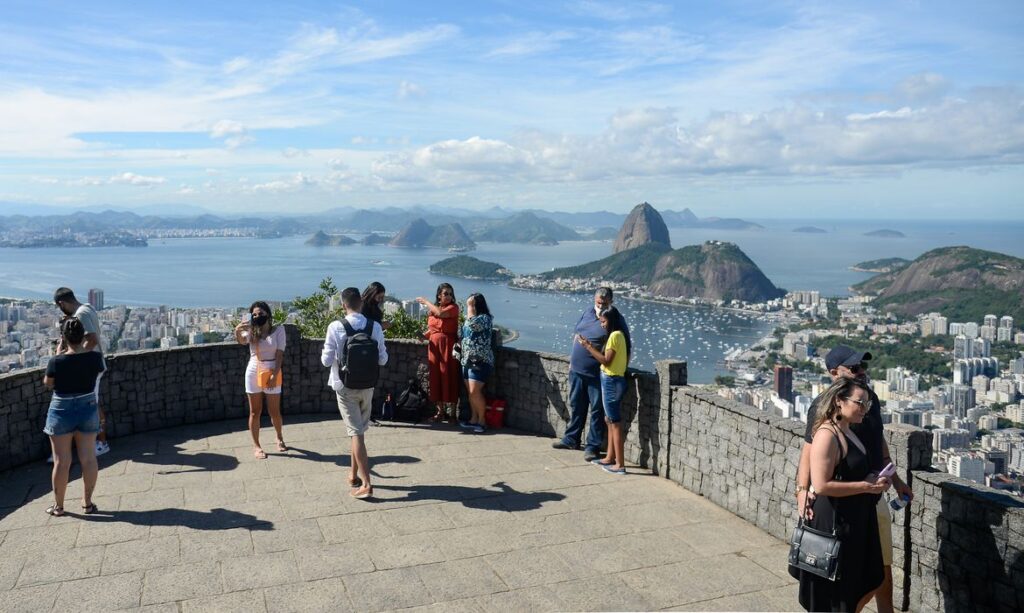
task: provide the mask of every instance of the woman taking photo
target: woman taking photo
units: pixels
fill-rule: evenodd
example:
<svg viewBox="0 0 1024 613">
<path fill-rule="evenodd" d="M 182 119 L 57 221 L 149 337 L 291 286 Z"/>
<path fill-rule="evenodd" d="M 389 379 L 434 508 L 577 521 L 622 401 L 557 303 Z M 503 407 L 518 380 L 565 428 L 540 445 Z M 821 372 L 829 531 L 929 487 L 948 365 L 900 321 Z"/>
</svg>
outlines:
<svg viewBox="0 0 1024 613">
<path fill-rule="evenodd" d="M 249 346 L 250 358 L 246 369 L 244 382 L 250 410 L 248 424 L 253 443 L 253 453 L 258 460 L 268 457 L 260 445 L 259 437 L 264 396 L 266 397 L 267 407 L 277 438 L 277 451 L 285 453 L 288 449 L 283 440 L 281 406 L 282 365 L 286 342 L 285 330 L 283 326 L 273 324 L 271 307 L 264 301 L 256 301 L 250 307 L 247 319 L 236 327 L 235 336 L 237 343 Z"/>
<path fill-rule="evenodd" d="M 379 282 L 375 281 L 367 286 L 362 293 L 362 303 L 361 314 L 369 320 L 375 321 L 381 325 L 382 331 L 386 330 L 390 327 L 391 322 L 384 321 L 384 315 L 382 309 L 382 305 L 385 299 L 386 293 L 385 287 Z"/>
<path fill-rule="evenodd" d="M 578 334 L 575 339 L 601 364 L 600 377 L 603 403 L 609 436 L 605 459 L 596 459 L 592 462 L 598 465 L 607 472 L 618 475 L 626 475 L 624 453 L 624 431 L 621 412 L 621 402 L 626 390 L 626 381 L 625 377 L 630 351 L 630 340 L 624 333 L 624 324 L 620 312 L 614 307 L 610 307 L 599 314 L 598 318 L 602 327 L 608 333 L 603 352 L 597 350 L 590 341 Z"/>
<path fill-rule="evenodd" d="M 416 300 L 429 311 L 427 322 L 428 328 L 425 336 L 428 340 L 429 389 L 430 400 L 435 403 L 436 412 L 431 421 L 438 421 L 448 419 L 453 421 L 458 417 L 455 413 L 459 395 L 459 385 L 460 375 L 458 362 L 452 357 L 452 350 L 457 341 L 459 308 L 455 301 L 454 290 L 449 283 L 441 283 L 437 289 L 435 301 L 431 302 L 422 296 Z"/>
<path fill-rule="evenodd" d="M 461 422 L 459 425 L 476 433 L 484 433 L 486 428 L 485 416 L 486 404 L 483 390 L 487 379 L 493 371 L 494 357 L 492 342 L 493 321 L 484 296 L 479 293 L 473 293 L 466 300 L 466 318 L 460 332 L 461 367 L 462 378 L 467 386 L 471 415 L 467 422 Z"/>
<path fill-rule="evenodd" d="M 819 531 L 832 532 L 836 525 L 840 543 L 839 573 L 836 582 L 800 570 L 799 602 L 808 611 L 860 611 L 883 581 L 883 567 L 875 503 L 890 485 L 888 479 L 876 477 L 870 470 L 866 448 L 849 426 L 861 422 L 871 406 L 869 391 L 864 383 L 851 378 L 839 378 L 820 398 L 810 455 L 811 489 L 816 495 L 812 506 L 813 514 L 807 525 Z"/>
<path fill-rule="evenodd" d="M 64 516 L 64 501 L 72 458 L 71 451 L 73 442 L 78 452 L 84 486 L 82 505 L 83 513 L 92 515 L 97 509 L 92 500 L 98 474 L 95 443 L 100 426 L 95 390 L 98 377 L 106 369 L 102 354 L 84 348 L 85 328 L 77 317 L 66 318 L 61 327 L 63 352 L 49 360 L 43 382 L 54 390 L 43 431 L 49 436 L 53 455 L 52 483 L 55 501 L 45 512 L 54 516 Z"/>
</svg>

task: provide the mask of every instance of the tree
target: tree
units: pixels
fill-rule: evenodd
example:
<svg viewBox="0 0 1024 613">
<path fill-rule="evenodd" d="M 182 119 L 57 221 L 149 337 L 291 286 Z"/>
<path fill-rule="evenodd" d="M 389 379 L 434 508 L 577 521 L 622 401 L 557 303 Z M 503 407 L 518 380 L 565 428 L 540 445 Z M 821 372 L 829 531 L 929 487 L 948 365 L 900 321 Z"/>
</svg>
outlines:
<svg viewBox="0 0 1024 613">
<path fill-rule="evenodd" d="M 396 311 L 390 320 L 392 325 L 385 331 L 385 338 L 399 338 L 423 340 L 427 327 L 425 317 L 414 318 L 401 309 Z"/>
<path fill-rule="evenodd" d="M 735 377 L 730 376 L 726 376 L 716 375 L 714 381 L 716 385 L 721 385 L 725 387 L 734 387 L 735 383 Z"/>
<path fill-rule="evenodd" d="M 331 277 L 326 277 L 319 283 L 319 290 L 306 297 L 297 296 L 292 305 L 297 313 L 297 324 L 303 336 L 307 338 L 324 338 L 328 327 L 330 323 L 343 317 L 345 313 L 342 307 L 330 309 L 330 298 L 339 292 Z"/>
</svg>

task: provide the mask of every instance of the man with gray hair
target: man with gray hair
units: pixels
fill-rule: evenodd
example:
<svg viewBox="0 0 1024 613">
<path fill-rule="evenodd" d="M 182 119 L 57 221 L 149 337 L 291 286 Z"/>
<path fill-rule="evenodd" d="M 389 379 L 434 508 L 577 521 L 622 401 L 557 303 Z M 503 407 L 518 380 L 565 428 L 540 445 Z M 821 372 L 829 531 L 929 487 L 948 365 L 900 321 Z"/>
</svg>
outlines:
<svg viewBox="0 0 1024 613">
<path fill-rule="evenodd" d="M 600 365 L 586 348 L 574 341 L 570 354 L 570 370 L 569 377 L 570 389 L 569 400 L 571 413 L 563 437 L 552 444 L 555 449 L 579 449 L 584 422 L 589 410 L 589 423 L 583 459 L 588 462 L 597 458 L 605 443 L 607 428 L 604 419 L 600 378 Z M 595 349 L 602 353 L 607 334 L 598 318 L 600 312 L 612 306 L 613 293 L 610 287 L 601 287 L 595 292 L 593 307 L 585 310 L 576 325 L 573 338 L 578 335 L 588 340 Z M 624 334 L 629 338 L 630 332 L 623 317 Z"/>
</svg>

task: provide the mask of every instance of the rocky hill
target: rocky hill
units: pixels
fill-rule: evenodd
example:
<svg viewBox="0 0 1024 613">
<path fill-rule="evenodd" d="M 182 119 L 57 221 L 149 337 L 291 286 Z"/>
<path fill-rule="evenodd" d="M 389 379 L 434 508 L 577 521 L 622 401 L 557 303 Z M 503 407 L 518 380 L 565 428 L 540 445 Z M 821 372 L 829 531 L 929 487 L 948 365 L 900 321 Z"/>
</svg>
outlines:
<svg viewBox="0 0 1024 613">
<path fill-rule="evenodd" d="M 905 315 L 913 315 L 935 311 L 942 313 L 954 321 L 981 321 L 985 314 L 994 313 L 1012 315 L 1018 321 L 1024 320 L 1024 259 L 963 246 L 936 249 L 925 253 L 903 268 L 869 279 L 851 288 L 859 293 L 878 294 L 877 306 Z"/>
<path fill-rule="evenodd" d="M 360 243 L 367 246 L 387 244 L 389 242 L 390 238 L 381 234 L 375 233 L 370 233 L 363 237 Z"/>
<path fill-rule="evenodd" d="M 421 218 L 417 218 L 408 224 L 397 234 L 391 240 L 388 244 L 397 247 L 430 247 L 472 249 L 477 246 L 458 222 L 439 226 L 432 226 Z"/>
<path fill-rule="evenodd" d="M 651 243 L 616 253 L 604 259 L 579 266 L 558 269 L 542 274 L 541 278 L 595 278 L 609 281 L 634 283 L 644 286 L 658 297 L 696 297 L 710 301 L 735 299 L 753 302 L 763 301 L 783 296 L 784 291 L 774 286 L 757 266 L 734 244 L 710 240 L 702 245 L 689 246 L 674 250 L 660 243 Z"/>
<path fill-rule="evenodd" d="M 661 215 L 646 201 L 634 207 L 621 227 L 613 247 L 613 253 L 617 253 L 652 243 L 660 244 L 671 248 L 671 243 L 668 229 Z"/>
<path fill-rule="evenodd" d="M 878 230 L 872 231 L 864 233 L 864 236 L 884 238 L 904 238 L 907 236 L 900 231 L 888 229 L 880 229 Z"/>
<path fill-rule="evenodd" d="M 329 235 L 322 231 L 318 231 L 305 242 L 306 245 L 317 246 L 345 246 L 355 244 L 357 241 L 345 235 Z"/>
<path fill-rule="evenodd" d="M 508 218 L 486 222 L 471 230 L 473 239 L 477 241 L 526 243 L 547 245 L 556 244 L 560 241 L 572 241 L 581 240 L 580 235 L 573 230 L 553 220 L 540 217 L 529 211 L 515 214 Z"/>
<path fill-rule="evenodd" d="M 505 280 L 510 278 L 514 275 L 503 266 L 497 263 L 484 261 L 470 256 L 460 255 L 439 261 L 430 266 L 429 271 L 435 274 L 471 279 L 494 280 Z"/>
</svg>

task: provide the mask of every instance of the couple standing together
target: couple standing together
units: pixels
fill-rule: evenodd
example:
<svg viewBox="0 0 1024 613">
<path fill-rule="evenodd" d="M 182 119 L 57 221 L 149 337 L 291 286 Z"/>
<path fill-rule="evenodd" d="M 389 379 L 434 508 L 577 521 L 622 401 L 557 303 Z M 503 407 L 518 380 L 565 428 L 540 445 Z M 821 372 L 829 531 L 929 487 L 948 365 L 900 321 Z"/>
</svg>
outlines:
<svg viewBox="0 0 1024 613">
<path fill-rule="evenodd" d="M 595 291 L 593 307 L 585 310 L 576 325 L 574 339 L 570 354 L 569 393 L 570 415 L 563 437 L 552 444 L 555 449 L 578 449 L 581 443 L 584 423 L 589 413 L 589 424 L 584 450 L 584 461 L 596 463 L 609 473 L 621 475 L 625 474 L 624 451 L 624 427 L 620 407 L 626 388 L 625 375 L 631 350 L 630 332 L 624 317 L 613 305 L 613 291 L 606 286 Z M 607 453 L 604 460 L 598 458 L 608 433 Z"/>
</svg>

